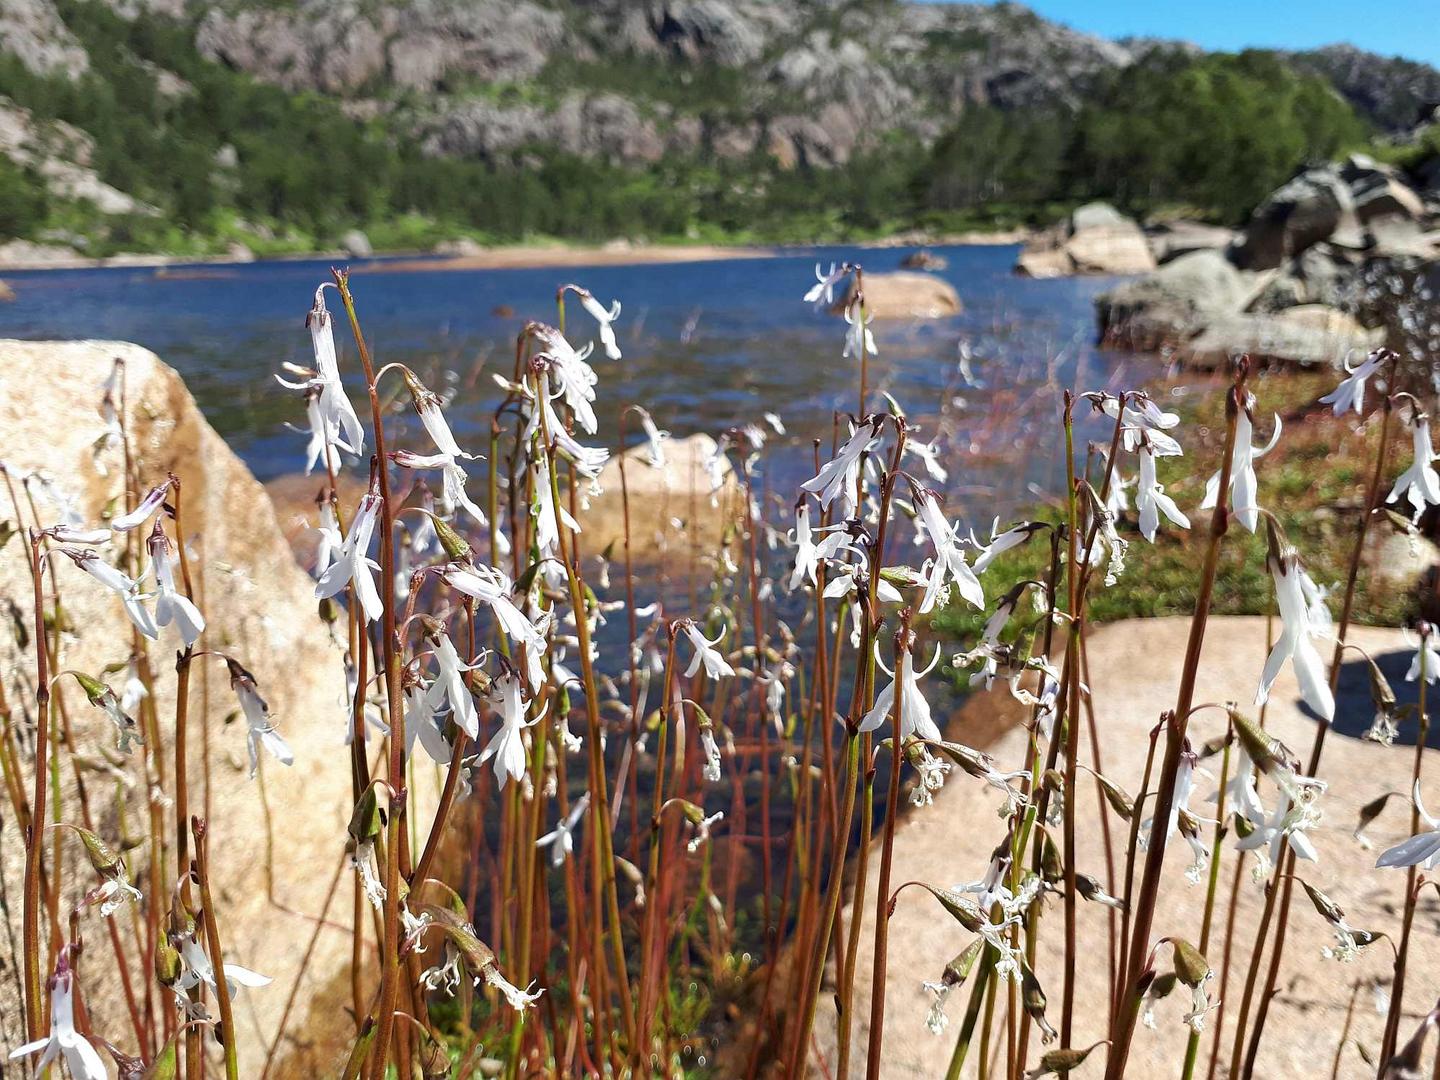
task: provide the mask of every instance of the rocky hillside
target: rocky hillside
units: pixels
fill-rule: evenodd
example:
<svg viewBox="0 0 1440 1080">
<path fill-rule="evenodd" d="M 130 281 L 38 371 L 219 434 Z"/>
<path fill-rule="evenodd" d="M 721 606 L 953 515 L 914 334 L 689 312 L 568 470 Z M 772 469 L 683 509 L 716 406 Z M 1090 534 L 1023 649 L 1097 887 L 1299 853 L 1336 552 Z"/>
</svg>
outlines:
<svg viewBox="0 0 1440 1080">
<path fill-rule="evenodd" d="M 206 93 L 256 101 L 252 108 L 293 130 L 290 112 L 327 133 L 311 141 L 366 140 L 405 159 L 402 179 L 386 174 L 410 206 L 429 211 L 435 188 L 457 186 L 448 165 L 418 173 L 409 160 L 460 161 L 500 169 L 553 163 L 560 156 L 633 171 L 680 160 L 718 166 L 761 159 L 779 169 L 833 168 L 896 144 L 927 149 L 978 109 L 1025 117 L 1074 116 L 1102 89 L 1155 51 L 1155 42 L 1112 42 L 1074 31 L 1015 5 L 905 3 L 897 0 L 0 0 L 0 118 L 15 131 L 52 117 L 80 129 L 106 123 L 90 103 L 66 100 L 66 84 L 144 102 L 150 119 L 166 126 L 187 110 L 216 111 Z M 1343 47 L 1277 56 L 1273 62 L 1332 87 L 1374 131 L 1403 131 L 1440 100 L 1440 73 L 1428 66 L 1378 58 Z M 250 170 L 261 153 L 233 138 L 207 148 L 206 205 L 184 206 L 186 195 L 158 197 L 141 178 L 126 190 L 123 163 L 99 161 L 94 179 L 143 205 L 181 210 L 187 226 L 225 200 L 225 173 Z M 52 195 L 74 199 L 74 172 L 92 166 L 61 147 L 55 153 L 69 179 L 0 143 L 0 151 L 24 171 L 39 172 Z M 268 197 L 267 216 L 285 222 L 299 177 L 273 180 L 265 198 L 228 200 L 253 219 Z M 326 207 L 329 220 L 362 221 L 374 206 Z M 485 215 L 450 198 L 445 212 L 474 219 Z M 4 175 L 0 169 L 0 231 L 5 228 Z M 287 95 L 284 105 L 261 95 L 266 87 Z M 365 204 L 367 195 L 350 192 L 345 202 Z M 352 129 L 337 136 L 331 118 Z"/>
</svg>

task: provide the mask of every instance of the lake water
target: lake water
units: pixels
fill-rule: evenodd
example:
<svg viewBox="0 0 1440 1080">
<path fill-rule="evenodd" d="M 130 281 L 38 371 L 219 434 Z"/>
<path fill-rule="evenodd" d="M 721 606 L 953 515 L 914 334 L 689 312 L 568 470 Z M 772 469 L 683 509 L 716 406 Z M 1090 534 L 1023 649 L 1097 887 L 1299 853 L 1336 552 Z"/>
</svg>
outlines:
<svg viewBox="0 0 1440 1080">
<path fill-rule="evenodd" d="M 351 279 L 365 331 L 379 361 L 409 362 L 434 388 L 457 390 L 449 415 L 462 443 L 481 450 L 498 392 L 489 374 L 511 371 L 515 335 L 526 317 L 553 321 L 555 287 L 571 280 L 625 306 L 617 327 L 625 359 L 591 358 L 600 376 L 600 440 L 614 443 L 620 410 L 632 401 L 644 404 L 676 437 L 756 421 L 768 410 L 783 416 L 794 452 L 770 455 L 770 481 L 782 491 L 805 470 L 812 437 L 830 438 L 833 410 L 855 408 L 856 375 L 852 361 L 842 359 L 844 323 L 801 302 L 817 261 L 859 260 L 869 273 L 894 270 L 910 249 L 824 247 L 766 257 L 686 264 L 460 271 L 387 269 L 385 259 L 357 263 Z M 1035 491 L 1054 492 L 1061 470 L 1056 421 L 1060 388 L 1141 386 L 1156 364 L 1094 347 L 1093 298 L 1114 282 L 1100 277 L 1037 281 L 1013 276 L 1014 246 L 931 248 L 950 262 L 940 275 L 956 286 L 966 308 L 957 318 L 918 322 L 876 322 L 872 384 L 893 393 L 927 441 L 937 435 L 961 516 L 977 524 L 1033 501 Z M 301 469 L 304 438 L 285 425 L 304 422 L 300 401 L 271 378 L 284 360 L 308 365 L 311 345 L 303 322 L 315 284 L 328 277 L 329 265 L 319 261 L 180 268 L 170 274 L 138 268 L 8 273 L 18 298 L 0 306 L 0 337 L 109 338 L 140 342 L 180 371 L 209 419 L 262 480 Z M 337 334 L 351 396 L 365 411 L 344 318 Z M 571 303 L 571 339 L 582 342 L 594 324 Z M 963 351 L 976 381 L 969 385 L 958 368 Z"/>
</svg>

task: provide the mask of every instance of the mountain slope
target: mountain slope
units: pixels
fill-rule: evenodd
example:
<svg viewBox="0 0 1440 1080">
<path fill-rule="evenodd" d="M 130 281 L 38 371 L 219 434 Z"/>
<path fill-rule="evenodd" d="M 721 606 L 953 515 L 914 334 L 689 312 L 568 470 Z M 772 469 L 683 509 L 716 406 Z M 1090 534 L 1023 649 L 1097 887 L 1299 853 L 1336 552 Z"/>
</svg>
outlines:
<svg viewBox="0 0 1440 1080">
<path fill-rule="evenodd" d="M 1231 61 L 1146 42 L 1113 43 L 1046 21 L 1018 5 L 928 4 L 867 0 L 0 0 L 0 114 L 22 114 L 29 129 L 63 124 L 94 141 L 85 161 L 0 158 L 0 233 L 100 236 L 102 245 L 177 248 L 239 240 L 262 251 L 322 243 L 350 225 L 381 226 L 381 243 L 420 243 L 467 225 L 484 235 L 674 233 L 878 228 L 950 203 L 927 202 L 933 151 L 970 129 L 991 132 L 971 156 L 1012 157 L 1034 150 L 1045 163 L 1028 181 L 992 175 L 946 188 L 970 192 L 965 209 L 1006 204 L 1009 216 L 1043 214 L 1043 203 L 1092 195 L 1192 199 L 1194 192 L 1151 175 L 1098 187 L 1076 172 L 1092 158 L 1127 82 L 1241 80 L 1245 92 L 1301 102 L 1324 129 L 1286 142 L 1242 192 L 1206 204 L 1222 212 L 1305 153 L 1328 153 L 1363 130 L 1349 110 L 1378 129 L 1408 129 L 1422 104 L 1440 96 L 1440 71 L 1342 48 Z M 107 212 L 52 178 L 79 168 L 160 215 Z"/>
</svg>

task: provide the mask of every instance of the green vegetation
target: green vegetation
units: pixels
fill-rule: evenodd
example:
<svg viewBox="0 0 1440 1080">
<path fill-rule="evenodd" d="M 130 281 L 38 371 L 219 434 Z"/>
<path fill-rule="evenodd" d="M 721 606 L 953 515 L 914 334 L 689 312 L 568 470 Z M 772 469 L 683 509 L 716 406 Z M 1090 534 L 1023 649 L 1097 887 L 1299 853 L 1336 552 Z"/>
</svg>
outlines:
<svg viewBox="0 0 1440 1080">
<path fill-rule="evenodd" d="M 1270 52 L 1192 57 L 1159 49 L 1141 63 L 1119 71 L 1095 88 L 1076 116 L 1055 112 L 1015 116 L 996 109 L 973 109 L 936 145 L 916 196 L 924 209 L 971 208 L 999 201 L 1027 205 L 1105 198 L 1137 214 L 1182 202 L 1222 221 L 1237 221 L 1303 162 L 1324 159 L 1365 144 L 1370 133 L 1354 112 L 1318 77 L 1299 75 Z"/>
<path fill-rule="evenodd" d="M 348 228 L 364 228 L 378 249 L 416 248 L 461 235 L 492 243 L 548 236 L 591 241 L 615 237 L 772 242 L 859 239 L 917 226 L 940 232 L 1044 223 L 1081 201 L 1105 197 L 1136 213 L 1181 204 L 1220 220 L 1235 220 L 1300 164 L 1366 143 L 1368 128 L 1319 76 L 1300 74 L 1271 52 L 1197 57 L 1161 50 L 1093 86 L 1077 112 L 973 107 L 928 150 L 914 137 L 893 133 L 840 168 L 784 167 L 761 149 L 741 160 L 672 152 L 644 169 L 579 158 L 545 146 L 528 146 L 508 161 L 435 159 L 382 119 L 356 120 L 322 94 L 293 94 L 198 56 L 188 24 L 142 11 L 130 20 L 95 0 L 59 0 L 62 17 L 92 57 L 91 70 L 76 80 L 32 74 L 12 57 L 0 56 L 0 87 L 40 121 L 67 121 L 94 137 L 93 166 L 102 178 L 155 210 L 107 219 L 87 204 L 45 196 L 39 179 L 7 164 L 0 168 L 0 237 L 84 236 L 93 255 L 124 249 L 205 253 L 239 240 L 262 254 L 330 247 Z M 753 118 L 780 106 L 737 70 L 625 56 L 586 60 L 555 56 L 532 83 L 448 88 L 547 106 L 569 87 L 623 92 L 644 111 L 651 102 L 708 122 Z M 984 46 L 984 41 L 931 41 L 932 64 Z"/>
</svg>

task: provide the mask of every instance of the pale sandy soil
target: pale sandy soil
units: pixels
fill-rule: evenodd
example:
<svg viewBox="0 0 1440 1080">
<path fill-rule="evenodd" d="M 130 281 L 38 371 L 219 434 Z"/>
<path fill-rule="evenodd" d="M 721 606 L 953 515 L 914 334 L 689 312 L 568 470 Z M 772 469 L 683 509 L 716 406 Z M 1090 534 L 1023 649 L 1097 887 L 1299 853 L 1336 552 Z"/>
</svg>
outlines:
<svg viewBox="0 0 1440 1080">
<path fill-rule="evenodd" d="M 594 246 L 538 245 L 499 247 L 468 255 L 388 260 L 354 267 L 356 273 L 374 270 L 388 272 L 503 269 L 585 266 L 611 266 L 699 262 L 768 257 L 776 253 L 772 248 L 714 245 L 614 245 Z"/>
<path fill-rule="evenodd" d="M 351 264 L 354 273 L 535 268 L 579 266 L 611 266 L 697 262 L 767 257 L 777 253 L 774 248 L 704 244 L 682 245 L 639 244 L 576 245 L 558 244 L 499 246 L 464 255 L 436 256 L 416 252 L 411 256 L 352 257 L 340 252 L 319 252 L 284 256 L 266 260 L 275 262 L 331 259 L 338 265 Z M 30 270 L 117 267 L 158 268 L 165 277 L 176 278 L 206 274 L 209 267 L 247 264 L 254 260 L 234 259 L 221 255 L 198 257 L 169 256 L 162 254 L 122 254 L 101 260 L 76 255 L 56 256 L 33 262 L 17 261 L 0 264 L 2 270 Z"/>
<path fill-rule="evenodd" d="M 1376 849 L 1366 851 L 1352 836 L 1360 806 L 1387 790 L 1408 791 L 1414 747 L 1385 747 L 1331 732 L 1320 772 L 1330 783 L 1315 839 L 1321 862 L 1298 864 L 1300 875 L 1342 906 L 1351 925 L 1398 935 L 1404 871 L 1374 871 L 1376 852 L 1408 835 L 1408 803 L 1396 798 L 1369 831 Z M 1330 1076 L 1347 1011 L 1358 983 L 1351 1038 L 1375 1054 L 1384 1025 L 1368 983 L 1391 976 L 1392 952 L 1382 941 L 1348 965 L 1320 958 L 1321 947 L 1332 942 L 1330 931 L 1297 886 L 1283 972 L 1256 1066 L 1255 1077 Z M 1138 789 L 1149 729 L 1173 702 L 1189 620 L 1173 618 L 1122 622 L 1095 631 L 1087 647 L 1104 771 L 1132 793 Z M 966 947 L 971 937 L 920 889 L 902 892 L 890 925 L 882 1070 L 884 1078 L 943 1077 L 968 997 L 968 987 L 948 1001 L 950 1028 L 938 1038 L 924 1024 L 930 997 L 919 984 L 939 978 L 944 964 Z M 915 879 L 945 886 L 978 880 L 1001 833 L 994 793 L 979 782 L 954 773 L 932 807 L 902 815 L 895 842 L 894 883 Z M 1212 619 L 1195 700 L 1250 702 L 1264 658 L 1265 620 L 1260 618 Z M 1105 1036 L 1108 940 L 1106 907 L 1081 904 L 1075 1046 L 1086 1046 Z M 1440 908 L 1431 889 L 1422 898 L 1414 927 L 1402 1038 L 1407 1037 L 1440 993 Z M 1157 1006 L 1157 1030 L 1137 1029 L 1127 1075 L 1144 1079 L 1180 1076 L 1187 1030 L 1181 1020 L 1189 1000 L 1177 994 Z M 1187 883 L 1188 848 L 1178 841 L 1170 846 L 1154 933 L 1198 941 L 1205 889 Z M 1024 734 L 1013 727 L 989 743 L 998 716 L 1014 712 L 1007 692 L 972 700 L 950 727 L 948 737 L 988 747 L 1005 769 L 1019 767 Z M 851 1076 L 863 1076 L 870 1004 L 876 852 L 862 915 Z M 1269 729 L 1301 757 L 1309 754 L 1315 723 L 1298 710 L 1296 685 L 1287 665 L 1275 689 L 1267 719 Z M 1063 910 L 1058 897 L 1047 902 L 1037 973 L 1049 997 L 1051 1021 L 1059 1027 L 1063 957 Z M 1093 783 L 1080 786 L 1082 871 L 1106 877 Z M 1248 858 L 1240 890 L 1234 970 L 1246 969 L 1263 896 L 1250 879 Z M 822 994 L 812 1077 L 835 1076 L 835 1016 L 828 990 Z M 1340 701 L 1340 722 L 1366 726 L 1372 713 L 1363 680 L 1347 672 Z M 1350 639 L 1373 653 L 1409 656 L 1398 631 L 1358 628 Z M 1225 1076 L 1240 986 L 1232 975 L 1218 1076 Z M 1338 1077 L 1374 1075 L 1350 1041 L 1341 1053 Z M 1201 743 L 1222 731 L 1223 713 L 1208 710 L 1196 714 L 1192 731 Z M 1203 808 L 1218 779 L 1218 757 L 1198 781 L 1194 807 Z M 1226 852 L 1220 886 L 1222 902 L 1232 888 L 1234 855 Z M 1431 791 L 1440 791 L 1440 762 L 1433 751 L 1425 755 Z M 1079 1080 L 1103 1073 L 1099 1051 L 1075 1076 Z M 1211 966 L 1220 967 L 1223 921 L 1209 950 Z M 1206 1028 L 1198 1075 L 1205 1076 L 1212 1031 Z M 1124 834 L 1117 825 L 1116 863 L 1123 873 Z M 1266 782 L 1261 796 L 1272 805 L 1274 789 Z M 974 1050 L 963 1075 L 976 1076 Z M 1003 1054 L 1003 1020 L 997 1016 L 998 1044 Z M 1094 764 L 1086 741 L 1081 761 Z M 1033 1067 L 1041 1049 L 1037 1043 L 1029 1056 Z"/>
</svg>

